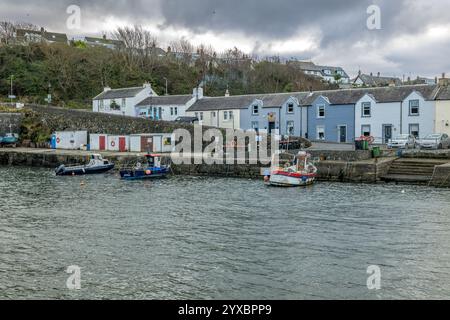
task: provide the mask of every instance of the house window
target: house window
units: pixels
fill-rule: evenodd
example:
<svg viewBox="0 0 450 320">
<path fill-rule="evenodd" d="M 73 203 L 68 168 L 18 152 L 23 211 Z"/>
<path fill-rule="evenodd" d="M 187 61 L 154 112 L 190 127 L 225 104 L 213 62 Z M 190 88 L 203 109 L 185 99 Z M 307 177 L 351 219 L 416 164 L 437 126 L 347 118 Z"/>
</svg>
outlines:
<svg viewBox="0 0 450 320">
<path fill-rule="evenodd" d="M 121 108 L 124 109 L 126 108 L 126 99 L 124 98 L 122 99 Z"/>
<path fill-rule="evenodd" d="M 172 106 L 170 109 L 171 116 L 175 115 L 174 114 L 174 109 Z"/>
<path fill-rule="evenodd" d="M 362 125 L 361 128 L 361 135 L 365 137 L 370 137 L 371 135 L 371 126 L 369 125 Z"/>
<path fill-rule="evenodd" d="M 254 105 L 253 108 L 252 114 L 254 115 L 258 115 L 259 113 L 259 107 L 258 105 Z"/>
<path fill-rule="evenodd" d="M 253 130 L 258 131 L 259 127 L 259 122 L 257 121 L 252 121 L 252 128 Z"/>
<path fill-rule="evenodd" d="M 175 117 L 176 116 L 178 115 L 178 107 L 175 107 L 174 110 Z"/>
<path fill-rule="evenodd" d="M 409 102 L 409 115 L 412 116 L 418 116 L 419 114 L 419 108 L 420 104 L 419 100 L 412 100 L 410 101 Z"/>
<path fill-rule="evenodd" d="M 318 105 L 317 110 L 317 117 L 320 118 L 325 118 L 325 105 Z"/>
<path fill-rule="evenodd" d="M 112 100 L 111 105 L 110 103 L 110 108 L 111 110 L 120 111 L 120 107 L 115 100 Z"/>
<path fill-rule="evenodd" d="M 323 126 L 317 126 L 316 129 L 316 136 L 317 140 L 325 140 L 325 127 Z"/>
<path fill-rule="evenodd" d="M 204 117 L 203 116 L 203 112 L 200 112 L 200 119 L 198 120 L 203 121 Z"/>
<path fill-rule="evenodd" d="M 294 121 L 287 121 L 287 127 L 286 125 L 287 130 L 286 131 L 287 135 L 293 136 L 294 134 L 295 126 Z"/>
<path fill-rule="evenodd" d="M 104 110 L 104 102 L 105 101 L 101 100 L 99 102 L 99 110 Z"/>
<path fill-rule="evenodd" d="M 362 103 L 362 117 L 371 117 L 371 103 L 369 102 L 366 102 Z"/>
<path fill-rule="evenodd" d="M 215 118 L 216 116 L 216 112 L 211 112 L 211 118 Z"/>
<path fill-rule="evenodd" d="M 229 116 L 230 120 L 235 118 L 233 116 L 233 111 L 229 111 Z"/>
<path fill-rule="evenodd" d="M 294 104 L 288 104 L 287 108 L 287 112 L 290 113 L 294 113 Z"/>
<path fill-rule="evenodd" d="M 417 138 L 419 138 L 420 135 L 419 124 L 410 124 L 409 127 L 409 134 L 413 135 Z"/>
<path fill-rule="evenodd" d="M 226 122 L 228 119 L 228 112 L 226 111 L 224 111 L 223 118 Z"/>
</svg>

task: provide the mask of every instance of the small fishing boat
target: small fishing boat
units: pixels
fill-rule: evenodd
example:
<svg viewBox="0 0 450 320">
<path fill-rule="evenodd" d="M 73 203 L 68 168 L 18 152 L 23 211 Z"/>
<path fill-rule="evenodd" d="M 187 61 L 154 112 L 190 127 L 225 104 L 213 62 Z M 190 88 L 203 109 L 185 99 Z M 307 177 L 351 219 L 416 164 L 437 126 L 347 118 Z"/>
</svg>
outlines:
<svg viewBox="0 0 450 320">
<path fill-rule="evenodd" d="M 157 154 L 146 154 L 147 164 L 144 168 L 139 162 L 134 168 L 125 168 L 120 170 L 120 175 L 122 179 L 127 180 L 136 180 L 153 179 L 157 179 L 166 178 L 170 171 L 170 166 L 162 165 L 161 160 L 162 156 Z"/>
<path fill-rule="evenodd" d="M 9 146 L 16 147 L 17 144 L 19 139 L 17 134 L 9 133 L 2 137 L 0 137 L 0 144 L 2 147 L 5 146 Z"/>
<path fill-rule="evenodd" d="M 272 167 L 270 171 L 270 177 L 266 175 L 265 180 L 268 185 L 282 187 L 295 187 L 311 185 L 315 182 L 317 174 L 317 168 L 309 161 L 310 155 L 304 151 L 300 151 L 292 163 L 288 163 L 283 167 Z"/>
<path fill-rule="evenodd" d="M 86 165 L 75 166 L 71 166 L 67 167 L 64 165 L 59 166 L 55 171 L 57 176 L 83 175 L 94 174 L 98 174 L 107 172 L 113 169 L 115 165 L 107 160 L 102 158 L 102 156 L 98 154 L 92 154 L 90 160 L 90 162 Z"/>
</svg>

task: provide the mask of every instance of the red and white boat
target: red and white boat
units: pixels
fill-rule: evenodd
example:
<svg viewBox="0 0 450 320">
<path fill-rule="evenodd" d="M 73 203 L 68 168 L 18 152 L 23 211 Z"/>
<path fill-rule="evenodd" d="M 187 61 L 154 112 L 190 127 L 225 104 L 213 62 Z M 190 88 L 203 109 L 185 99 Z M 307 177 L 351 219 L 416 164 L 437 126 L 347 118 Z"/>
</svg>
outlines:
<svg viewBox="0 0 450 320">
<path fill-rule="evenodd" d="M 295 187 L 311 185 L 315 182 L 317 175 L 317 169 L 309 160 L 311 156 L 307 153 L 302 151 L 301 150 L 295 158 L 293 163 L 288 164 L 284 167 L 272 167 L 270 173 L 270 177 L 265 177 L 268 184 L 272 186 L 285 187 Z"/>
</svg>

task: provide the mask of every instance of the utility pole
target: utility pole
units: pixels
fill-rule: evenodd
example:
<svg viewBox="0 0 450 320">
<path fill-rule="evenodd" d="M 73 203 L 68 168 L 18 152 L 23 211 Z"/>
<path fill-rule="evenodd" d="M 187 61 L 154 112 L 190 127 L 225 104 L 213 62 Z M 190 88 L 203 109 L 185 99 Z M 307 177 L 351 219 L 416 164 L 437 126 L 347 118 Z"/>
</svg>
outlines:
<svg viewBox="0 0 450 320">
<path fill-rule="evenodd" d="M 13 103 L 13 97 L 14 99 L 13 90 L 13 79 L 14 75 L 11 75 L 10 78 L 10 98 L 9 96 L 11 104 L 12 105 Z"/>
<path fill-rule="evenodd" d="M 165 76 L 163 79 L 165 80 L 165 94 L 167 97 L 168 93 L 168 80 Z"/>
</svg>

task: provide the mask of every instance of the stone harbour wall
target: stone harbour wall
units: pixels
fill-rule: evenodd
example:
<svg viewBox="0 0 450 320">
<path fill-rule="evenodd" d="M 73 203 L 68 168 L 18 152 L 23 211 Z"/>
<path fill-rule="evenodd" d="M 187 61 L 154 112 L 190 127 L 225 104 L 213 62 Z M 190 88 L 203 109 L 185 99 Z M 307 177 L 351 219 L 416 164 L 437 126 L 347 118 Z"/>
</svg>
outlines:
<svg viewBox="0 0 450 320">
<path fill-rule="evenodd" d="M 26 108 L 34 112 L 28 116 L 34 117 L 40 121 L 52 131 L 82 131 L 86 130 L 90 133 L 108 134 L 115 135 L 124 135 L 144 133 L 171 133 L 177 129 L 185 129 L 193 133 L 193 126 L 174 122 L 154 121 L 138 118 L 100 113 L 95 113 L 90 111 L 82 110 L 67 109 L 63 108 L 33 105 L 26 105 Z"/>
</svg>

